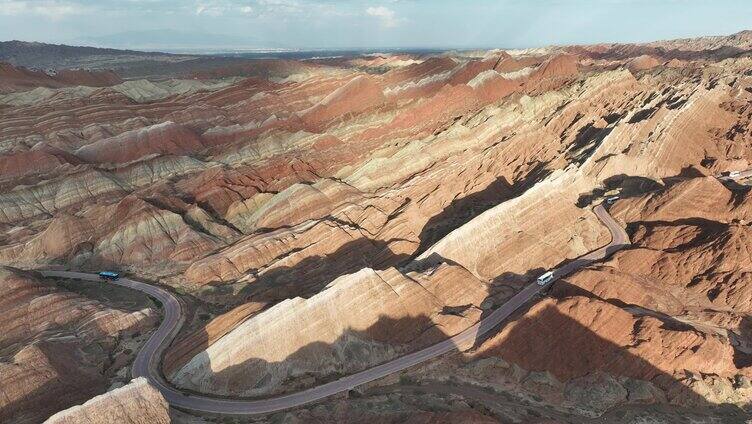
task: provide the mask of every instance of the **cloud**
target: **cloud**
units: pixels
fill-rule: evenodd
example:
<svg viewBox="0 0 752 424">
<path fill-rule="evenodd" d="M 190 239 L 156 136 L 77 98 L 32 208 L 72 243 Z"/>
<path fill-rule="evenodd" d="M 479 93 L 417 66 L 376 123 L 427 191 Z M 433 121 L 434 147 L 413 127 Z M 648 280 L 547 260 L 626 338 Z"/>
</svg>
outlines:
<svg viewBox="0 0 752 424">
<path fill-rule="evenodd" d="M 366 14 L 374 17 L 378 18 L 382 26 L 389 28 L 395 27 L 399 24 L 399 20 L 396 16 L 394 11 L 384 6 L 380 6 L 374 7 L 373 6 L 366 9 Z"/>
<path fill-rule="evenodd" d="M 224 10 L 216 6 L 201 4 L 196 7 L 195 13 L 196 15 L 215 16 L 219 16 L 223 14 Z"/>
<path fill-rule="evenodd" d="M 195 8 L 194 13 L 199 16 L 219 17 L 229 13 L 238 13 L 246 15 L 253 13 L 253 8 L 244 1 L 243 2 L 239 2 L 228 0 L 206 0 L 197 2 Z"/>
<path fill-rule="evenodd" d="M 294 14 L 303 12 L 303 6 L 296 0 L 256 0 L 259 6 L 263 8 L 267 14 Z"/>
<path fill-rule="evenodd" d="M 42 16 L 54 20 L 59 19 L 65 16 L 85 13 L 88 8 L 82 4 L 64 1 L 50 0 L 0 0 L 0 15 L 10 16 L 23 15 L 33 15 Z"/>
</svg>

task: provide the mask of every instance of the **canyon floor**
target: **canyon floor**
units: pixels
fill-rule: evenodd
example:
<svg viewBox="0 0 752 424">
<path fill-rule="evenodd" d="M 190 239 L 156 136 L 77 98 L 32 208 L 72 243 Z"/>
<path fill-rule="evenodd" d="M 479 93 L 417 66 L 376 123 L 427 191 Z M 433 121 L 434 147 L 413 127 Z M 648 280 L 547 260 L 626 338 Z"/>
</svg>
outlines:
<svg viewBox="0 0 752 424">
<path fill-rule="evenodd" d="M 425 54 L 382 54 L 311 60 L 253 60 L 66 50 L 56 73 L 25 68 L 36 58 L 57 56 L 34 51 L 0 64 L 0 311 L 0 421 L 17 422 L 394 422 L 748 422 L 752 413 L 752 198 L 748 177 L 725 178 L 752 168 L 752 33 L 638 44 L 612 44 Z M 133 359 L 164 317 L 163 304 L 141 293 L 106 283 L 42 277 L 41 270 L 97 271 L 107 269 L 168 291 L 179 300 L 186 319 L 160 362 L 163 379 L 184 393 L 230 399 L 261 399 L 305 390 L 372 367 L 445 340 L 473 326 L 543 273 L 608 244 L 612 238 L 592 208 L 612 196 L 609 212 L 630 237 L 631 245 L 562 278 L 491 332 L 469 346 L 316 403 L 261 416 L 218 416 L 173 408 L 146 379 L 130 379 Z"/>
</svg>

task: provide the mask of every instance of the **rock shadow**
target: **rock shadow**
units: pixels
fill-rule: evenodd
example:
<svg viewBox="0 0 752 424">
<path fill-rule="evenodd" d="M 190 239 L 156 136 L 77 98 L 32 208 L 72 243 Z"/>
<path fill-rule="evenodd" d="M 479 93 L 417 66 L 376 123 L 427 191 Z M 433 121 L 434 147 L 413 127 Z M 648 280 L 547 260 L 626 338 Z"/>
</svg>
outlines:
<svg viewBox="0 0 752 424">
<path fill-rule="evenodd" d="M 409 259 L 414 259 L 420 255 L 451 232 L 469 222 L 484 212 L 505 202 L 521 195 L 538 182 L 546 178 L 551 172 L 543 162 L 537 162 L 527 173 L 523 178 L 511 183 L 504 177 L 499 177 L 482 190 L 454 200 L 439 213 L 430 218 L 423 227 L 419 236 L 420 243 L 417 249 Z"/>
<path fill-rule="evenodd" d="M 736 344 L 734 347 L 734 363 L 737 368 L 752 367 L 752 316 L 746 314 L 739 325 L 739 334 L 736 340 Z M 748 381 L 744 382 L 739 382 L 740 385 L 747 385 L 752 384 Z M 752 399 L 750 402 L 752 406 Z"/>
<path fill-rule="evenodd" d="M 84 402 L 106 391 L 108 383 L 97 367 L 86 362 L 79 352 L 82 347 L 77 343 L 57 343 L 42 341 L 34 345 L 44 357 L 55 376 L 47 377 L 47 370 L 40 370 L 28 364 L 29 369 L 26 375 L 20 369 L 15 370 L 25 375 L 25 379 L 5 381 L 11 386 L 33 384 L 39 378 L 48 378 L 45 382 L 20 398 L 13 400 L 8 397 L 4 400 L 0 400 L 0 422 L 15 423 L 34 423 L 41 422 L 54 413 Z M 0 358 L 0 362 L 5 362 L 5 358 Z M 34 377 L 35 372 L 41 374 Z M 10 364 L 1 364 L 6 367 Z"/>
<path fill-rule="evenodd" d="M 269 361 L 259 358 L 252 358 L 214 372 L 211 379 L 211 396 L 255 399 L 302 390 L 312 386 L 330 382 L 372 367 L 420 349 L 448 339 L 449 335 L 427 315 L 396 318 L 380 316 L 376 322 L 364 330 L 348 328 L 331 343 L 319 342 L 309 343 L 278 361 Z M 198 356 L 206 363 L 205 369 L 209 370 L 221 367 L 210 359 L 205 351 Z M 180 388 L 187 393 L 197 393 L 190 389 Z M 202 381 L 193 380 L 194 386 L 201 385 Z M 455 315 L 455 311 L 447 313 Z"/>
<path fill-rule="evenodd" d="M 695 237 L 688 241 L 674 247 L 661 249 L 665 252 L 670 253 L 675 253 L 682 252 L 688 249 L 693 249 L 701 247 L 711 242 L 728 229 L 729 225 L 721 222 L 700 218 L 683 218 L 672 221 L 654 220 L 656 221 L 633 221 L 628 224 L 626 230 L 630 237 L 634 235 L 638 228 L 644 229 L 645 233 L 643 237 L 647 238 L 653 235 L 657 229 L 668 227 L 690 226 L 699 229 L 699 233 Z"/>
<path fill-rule="evenodd" d="M 649 192 L 662 190 L 666 187 L 658 181 L 646 177 L 636 176 L 631 176 L 624 174 L 620 174 L 608 178 L 604 180 L 601 187 L 597 187 L 587 193 L 581 194 L 576 203 L 578 207 L 583 208 L 593 203 L 596 199 L 603 198 L 607 192 L 619 189 L 619 197 L 624 198 L 639 197 Z"/>
<path fill-rule="evenodd" d="M 701 377 L 701 370 L 690 371 L 684 370 L 684 375 L 671 375 L 629 350 L 634 346 L 618 344 L 602 336 L 551 304 L 530 314 L 517 319 L 506 333 L 502 330 L 496 345 L 483 352 L 480 357 L 499 357 L 528 371 L 540 373 L 550 373 L 555 379 L 549 386 L 563 390 L 565 400 L 577 405 L 612 408 L 630 401 L 638 403 L 665 402 L 662 396 L 655 397 L 650 386 L 640 382 L 644 381 L 661 390 L 663 395 L 670 401 L 713 416 L 722 417 L 724 422 L 743 423 L 750 415 L 738 406 L 730 404 L 713 404 L 681 382 L 690 382 Z M 675 327 L 675 332 L 688 329 Z M 543 390 L 551 389 L 544 384 Z"/>
<path fill-rule="evenodd" d="M 385 241 L 360 238 L 341 246 L 335 251 L 324 256 L 309 256 L 293 266 L 280 266 L 267 271 L 252 270 L 246 271 L 257 278 L 254 282 L 244 286 L 234 298 L 238 303 L 251 301 L 272 303 L 295 297 L 309 297 L 319 292 L 328 284 L 340 276 L 351 274 L 365 268 L 382 269 L 397 265 L 409 258 L 408 254 L 395 253 L 392 249 L 392 244 L 402 240 L 391 240 Z"/>
<path fill-rule="evenodd" d="M 503 177 L 499 177 L 484 189 L 453 201 L 440 212 L 429 219 L 423 227 L 419 236 L 420 243 L 413 257 L 417 257 L 452 231 L 468 222 L 482 213 L 499 204 L 516 196 L 520 193 Z"/>
</svg>

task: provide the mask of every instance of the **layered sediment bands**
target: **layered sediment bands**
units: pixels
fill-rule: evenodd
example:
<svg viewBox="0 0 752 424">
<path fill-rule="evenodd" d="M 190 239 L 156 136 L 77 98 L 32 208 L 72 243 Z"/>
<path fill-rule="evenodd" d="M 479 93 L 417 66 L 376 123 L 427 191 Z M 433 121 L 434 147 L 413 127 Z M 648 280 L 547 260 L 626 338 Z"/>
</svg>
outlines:
<svg viewBox="0 0 752 424">
<path fill-rule="evenodd" d="M 284 301 L 247 320 L 187 363 L 175 374 L 174 381 L 181 386 L 201 391 L 231 395 L 256 395 L 277 392 L 288 378 L 303 375 L 324 376 L 333 372 L 348 373 L 394 357 L 404 350 L 426 345 L 458 332 L 479 318 L 481 311 L 477 306 L 488 296 L 488 286 L 460 267 L 446 264 L 438 264 L 431 268 L 404 274 L 393 268 L 382 271 L 367 269 L 336 279 L 318 294 L 308 299 L 295 298 Z"/>
<path fill-rule="evenodd" d="M 521 196 L 506 202 L 482 214 L 474 220 L 452 232 L 423 254 L 422 258 L 438 255 L 461 264 L 479 278 L 489 280 L 508 274 L 526 274 L 535 263 L 541 268 L 550 268 L 565 259 L 580 256 L 595 246 L 607 244 L 609 234 L 591 213 L 575 206 L 573 183 L 569 175 L 561 175 L 538 185 Z"/>
<path fill-rule="evenodd" d="M 379 85 L 366 76 L 358 76 L 340 88 L 334 91 L 312 107 L 302 112 L 301 119 L 311 129 L 320 131 L 329 123 L 349 114 L 358 114 L 380 106 L 385 103 L 386 99 Z"/>
<path fill-rule="evenodd" d="M 747 250 L 748 196 L 741 186 L 726 188 L 711 175 L 749 168 L 752 158 L 751 138 L 752 62 L 735 48 L 707 52 L 700 45 L 746 46 L 748 34 L 736 37 L 673 45 L 611 45 L 447 54 L 438 56 L 388 55 L 295 62 L 222 60 L 228 67 L 195 69 L 198 80 L 133 81 L 106 88 L 45 87 L 4 97 L 0 130 L 0 262 L 13 265 L 68 264 L 77 268 L 117 268 L 189 291 L 218 316 L 168 353 L 167 371 L 184 387 L 223 394 L 257 395 L 310 386 L 335 375 L 361 369 L 463 329 L 540 272 L 608 243 L 609 234 L 589 209 L 605 195 L 622 194 L 611 212 L 627 226 L 635 247 L 556 284 L 552 300 L 528 312 L 514 328 L 482 349 L 569 381 L 586 378 L 596 366 L 566 352 L 593 352 L 607 339 L 616 362 L 597 362 L 602 372 L 657 380 L 658 373 L 698 392 L 711 380 L 690 379 L 680 369 L 703 372 L 692 358 L 693 349 L 725 381 L 746 376 L 745 320 L 749 304 Z M 553 341 L 577 325 L 594 330 L 558 353 L 577 376 L 542 354 L 522 355 L 529 338 L 544 353 L 551 342 L 535 335 L 551 322 Z M 255 77 L 217 81 L 204 79 L 240 74 Z M 433 273 L 425 269 L 429 263 L 445 263 Z"/>
<path fill-rule="evenodd" d="M 36 279 L 33 275 L 11 270 L 0 268 L 0 279 L 4 293 L 1 302 L 8 319 L 3 321 L 2 331 L 3 335 L 0 345 L 4 348 L 19 343 L 31 342 L 39 332 L 52 329 L 67 328 L 73 330 L 76 337 L 89 341 L 104 337 L 112 337 L 125 330 L 137 331 L 140 327 L 150 325 L 155 318 L 149 310 L 128 313 L 114 309 L 108 309 L 98 302 L 57 289 L 53 284 Z"/>
<path fill-rule="evenodd" d="M 8 63 L 0 62 L 0 93 L 16 91 L 38 87 L 90 86 L 95 87 L 111 86 L 123 81 L 115 72 L 107 71 L 65 70 L 58 72 L 49 74 L 41 71 L 32 70 L 21 67 L 16 67 Z"/>
<path fill-rule="evenodd" d="M 168 121 L 163 123 L 137 130 L 131 131 L 84 146 L 75 152 L 77 156 L 86 161 L 98 163 L 121 163 L 128 162 L 148 156 L 161 154 L 186 155 L 199 150 L 204 147 L 199 136 L 186 128 L 172 122 Z"/>
<path fill-rule="evenodd" d="M 108 356 L 114 354 L 119 337 L 147 330 L 156 324 L 157 318 L 151 309 L 130 312 L 109 308 L 98 302 L 58 288 L 53 283 L 38 279 L 36 275 L 0 267 L 0 303 L 4 316 L 0 327 L 0 419 L 9 422 L 28 423 L 39 422 L 55 412 L 86 400 L 95 395 L 104 392 L 109 384 L 106 372 L 113 360 Z"/>
<path fill-rule="evenodd" d="M 157 208 L 140 199 L 131 197 L 125 199 L 117 205 L 101 212 L 108 214 L 116 222 L 122 223 L 116 229 L 102 236 L 94 249 L 94 255 L 97 261 L 127 265 L 148 264 L 154 261 L 165 261 L 169 264 L 188 262 L 219 246 L 220 242 L 204 232 L 197 231 L 183 220 L 181 216 L 166 210 Z"/>
<path fill-rule="evenodd" d="M 221 338 L 249 318 L 263 309 L 267 305 L 263 303 L 251 302 L 239 306 L 217 317 L 204 326 L 179 339 L 167 352 L 162 363 L 162 369 L 166 375 L 171 376 L 181 368 L 195 356 L 212 345 Z"/>
<path fill-rule="evenodd" d="M 96 170 L 92 170 L 73 174 L 65 178 L 42 182 L 32 186 L 19 186 L 0 194 L 0 224 L 10 224 L 20 221 L 43 217 L 50 217 L 57 213 L 66 211 L 72 208 L 91 204 L 97 199 L 108 199 L 122 195 L 125 191 L 118 181 L 107 174 Z"/>
<path fill-rule="evenodd" d="M 170 423 L 169 406 L 160 393 L 148 383 L 145 378 L 138 378 L 125 386 L 95 397 L 82 404 L 57 413 L 44 422 L 48 424 L 99 423 L 103 424 L 120 423 L 143 423 L 166 424 Z"/>
<path fill-rule="evenodd" d="M 199 208 L 185 205 L 182 215 L 156 206 L 138 197 L 130 196 L 114 204 L 107 206 L 97 206 L 75 215 L 58 215 L 47 221 L 45 229 L 35 235 L 20 235 L 15 243 L 0 250 L 0 257 L 20 263 L 32 264 L 47 261 L 60 261 L 83 260 L 102 265 L 117 263 L 127 266 L 144 265 L 171 269 L 215 249 L 236 237 L 238 233 L 215 221 Z M 119 224 L 113 228 L 113 221 Z"/>
<path fill-rule="evenodd" d="M 611 213 L 626 222 L 634 247 L 617 253 L 603 264 L 590 266 L 556 284 L 552 292 L 553 299 L 535 305 L 525 315 L 479 349 L 479 356 L 499 356 L 528 370 L 547 370 L 564 382 L 598 370 L 614 375 L 650 381 L 662 390 L 673 404 L 732 403 L 746 408 L 750 393 L 749 386 L 739 383 L 751 378 L 749 314 L 752 297 L 749 287 L 750 262 L 748 249 L 750 232 L 746 222 L 749 209 L 748 192 L 726 188 L 715 177 L 678 177 L 667 182 L 668 187 L 651 186 L 653 191 L 619 201 Z M 566 356 L 563 352 L 570 349 L 579 351 L 577 356 Z M 538 354 L 543 350 L 555 349 L 555 355 Z M 528 340 L 524 349 L 515 341 Z"/>
<path fill-rule="evenodd" d="M 534 370 L 547 370 L 563 381 L 582 376 L 597 370 L 631 377 L 643 380 L 653 380 L 662 375 L 672 376 L 685 370 L 695 373 L 709 373 L 728 376 L 733 375 L 738 371 L 733 362 L 734 351 L 732 347 L 715 336 L 691 330 L 668 329 L 661 320 L 650 316 L 637 318 L 627 311 L 602 301 L 575 296 L 560 300 L 548 299 L 536 304 L 520 319 L 505 328 L 480 348 L 478 354 L 482 356 L 498 355 L 527 369 Z M 578 350 L 578 355 L 570 355 L 565 352 Z"/>
</svg>

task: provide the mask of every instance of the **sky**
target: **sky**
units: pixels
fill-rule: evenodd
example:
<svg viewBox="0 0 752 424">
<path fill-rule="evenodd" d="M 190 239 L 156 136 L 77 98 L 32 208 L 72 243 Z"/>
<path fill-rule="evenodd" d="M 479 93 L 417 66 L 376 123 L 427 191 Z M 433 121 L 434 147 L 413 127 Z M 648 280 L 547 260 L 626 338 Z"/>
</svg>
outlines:
<svg viewBox="0 0 752 424">
<path fill-rule="evenodd" d="M 637 42 L 708 35 L 726 35 L 745 29 L 752 29 L 752 1 L 748 0 L 0 0 L 0 39 L 137 48 L 150 47 L 157 49 L 184 48 L 370 49 L 389 48 L 519 48 L 552 45 L 606 42 Z"/>
</svg>

